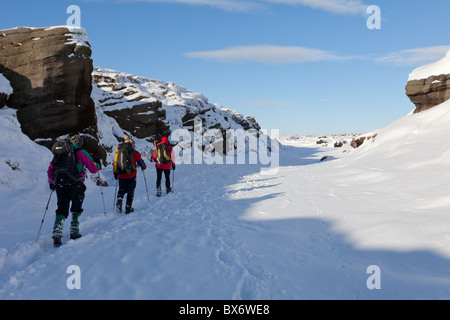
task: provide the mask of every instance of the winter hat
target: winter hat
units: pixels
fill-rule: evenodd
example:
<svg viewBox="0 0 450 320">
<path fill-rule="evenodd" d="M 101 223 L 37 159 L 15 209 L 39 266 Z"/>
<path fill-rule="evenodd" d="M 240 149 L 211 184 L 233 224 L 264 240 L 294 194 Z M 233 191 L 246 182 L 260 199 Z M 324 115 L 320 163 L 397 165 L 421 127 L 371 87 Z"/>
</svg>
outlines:
<svg viewBox="0 0 450 320">
<path fill-rule="evenodd" d="M 131 140 L 131 137 L 126 134 L 124 136 L 124 142 L 126 143 L 131 142 L 132 138 Z"/>
<path fill-rule="evenodd" d="M 70 138 L 71 142 L 77 144 L 79 148 L 83 146 L 83 137 L 77 134 L 75 135 Z"/>
<path fill-rule="evenodd" d="M 126 134 L 124 136 L 124 142 L 126 143 L 130 143 L 134 146 L 133 147 L 135 146 L 135 142 L 134 141 L 131 137 Z"/>
<path fill-rule="evenodd" d="M 169 143 L 168 138 L 164 136 L 161 141 L 163 143 Z"/>
</svg>

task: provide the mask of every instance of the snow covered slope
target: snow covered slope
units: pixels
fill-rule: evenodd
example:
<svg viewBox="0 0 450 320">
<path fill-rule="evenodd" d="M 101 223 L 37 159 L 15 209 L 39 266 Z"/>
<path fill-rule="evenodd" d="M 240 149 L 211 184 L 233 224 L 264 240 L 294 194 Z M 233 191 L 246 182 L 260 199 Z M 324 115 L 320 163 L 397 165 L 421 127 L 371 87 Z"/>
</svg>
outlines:
<svg viewBox="0 0 450 320">
<path fill-rule="evenodd" d="M 380 130 L 376 138 L 353 151 L 344 153 L 338 148 L 321 147 L 307 139 L 292 140 L 280 149 L 280 167 L 277 175 L 262 176 L 258 165 L 180 165 L 175 172 L 175 193 L 155 198 L 155 172 L 150 163 L 145 177 L 139 172 L 134 214 L 127 216 L 112 213 L 115 182 L 108 167 L 102 171 L 110 186 L 101 190 L 89 180 L 81 226 L 84 237 L 76 241 L 69 241 L 65 230 L 64 245 L 58 249 L 52 248 L 51 231 L 57 202 L 52 198 L 39 241 L 35 244 L 36 235 L 50 194 L 44 174 L 51 156 L 48 150 L 35 144 L 22 135 L 14 111 L 9 109 L 0 109 L 0 119 L 3 130 L 0 141 L 3 150 L 0 160 L 0 195 L 4 210 L 0 216 L 0 299 L 446 299 L 450 298 L 450 226 L 448 215 L 450 201 L 448 124 L 450 120 L 450 102 L 421 113 L 407 116 Z M 81 273 L 81 290 L 67 288 L 68 266 L 77 265 Z M 378 266 L 381 289 L 370 290 L 367 285 L 372 266 Z M 105 216 L 101 192 L 103 192 L 107 211 Z M 150 193 L 148 202 L 145 185 L 146 180 Z M 10 150 L 12 145 L 24 147 Z"/>
<path fill-rule="evenodd" d="M 400 250 L 426 249 L 450 258 L 448 226 L 447 219 L 448 209 L 450 205 L 450 181 L 448 173 L 450 166 L 450 146 L 448 138 L 448 128 L 450 121 L 450 100 L 438 106 L 421 113 L 404 117 L 379 131 L 375 140 L 364 144 L 351 156 L 335 167 L 336 173 L 333 180 L 340 185 L 342 190 L 353 190 L 362 196 L 356 205 L 355 200 L 345 197 L 358 211 L 354 218 L 343 224 L 355 232 L 350 232 L 360 247 L 389 248 Z M 391 238 L 386 235 L 386 220 L 391 222 Z"/>
</svg>

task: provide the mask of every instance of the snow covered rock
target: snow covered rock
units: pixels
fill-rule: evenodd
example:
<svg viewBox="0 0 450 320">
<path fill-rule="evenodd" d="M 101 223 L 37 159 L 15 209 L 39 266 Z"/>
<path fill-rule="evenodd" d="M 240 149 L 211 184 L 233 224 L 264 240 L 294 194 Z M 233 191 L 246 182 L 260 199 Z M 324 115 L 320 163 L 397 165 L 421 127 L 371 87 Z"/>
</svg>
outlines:
<svg viewBox="0 0 450 320">
<path fill-rule="evenodd" d="M 450 51 L 448 51 L 445 57 L 436 62 L 430 64 L 416 69 L 410 74 L 406 89 L 406 94 L 416 106 L 414 113 L 418 113 L 436 106 L 450 99 Z"/>
<path fill-rule="evenodd" d="M 9 82 L 1 73 L 0 75 L 0 108 L 3 108 L 6 104 L 6 103 L 13 91 L 12 87 L 11 87 Z"/>
<path fill-rule="evenodd" d="M 93 70 L 90 45 L 84 29 L 64 26 L 47 28 L 26 28 L 22 27 L 0 31 L 0 71 L 8 80 L 15 92 L 9 97 L 8 106 L 18 110 L 17 115 L 23 132 L 34 140 L 38 138 L 55 138 L 67 133 L 80 131 L 87 128 L 95 128 L 96 122 L 95 115 L 95 106 L 91 96 L 92 87 L 91 74 Z"/>
<path fill-rule="evenodd" d="M 175 130 L 180 129 L 194 130 L 195 122 L 202 122 L 202 130 L 215 129 L 223 131 L 227 129 L 254 129 L 259 132 L 260 127 L 254 118 L 250 117 L 244 118 L 244 116 L 234 111 L 209 102 L 202 94 L 188 90 L 184 87 L 173 83 L 141 77 L 114 70 L 95 68 L 93 75 L 93 92 L 92 96 L 96 104 L 97 108 L 101 108 L 104 114 L 116 120 L 120 127 L 140 139 L 147 139 L 151 141 L 158 135 L 168 135 Z"/>
</svg>

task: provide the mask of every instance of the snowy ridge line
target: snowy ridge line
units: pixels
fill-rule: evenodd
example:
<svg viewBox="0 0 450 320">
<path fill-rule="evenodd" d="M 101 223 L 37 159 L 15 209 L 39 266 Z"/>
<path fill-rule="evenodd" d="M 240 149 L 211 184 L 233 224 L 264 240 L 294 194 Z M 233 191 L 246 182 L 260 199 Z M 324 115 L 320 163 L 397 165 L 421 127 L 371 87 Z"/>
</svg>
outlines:
<svg viewBox="0 0 450 320">
<path fill-rule="evenodd" d="M 30 27 L 24 26 L 12 28 L 7 30 L 16 30 L 21 28 L 32 29 L 30 30 L 42 29 L 45 31 L 55 29 L 64 28 L 69 30 L 69 33 L 65 34 L 68 38 L 66 44 L 75 44 L 78 46 L 83 46 L 91 48 L 88 36 L 86 30 L 82 27 L 73 26 L 69 25 L 59 25 L 61 26 L 41 27 Z M 38 38 L 34 38 L 33 41 L 37 41 L 41 39 Z"/>
<path fill-rule="evenodd" d="M 424 66 L 418 68 L 414 70 L 409 76 L 408 82 L 409 81 L 426 79 L 431 76 L 437 76 L 445 74 L 450 74 L 450 50 L 446 52 L 446 56 L 441 59 L 437 61 Z"/>
</svg>

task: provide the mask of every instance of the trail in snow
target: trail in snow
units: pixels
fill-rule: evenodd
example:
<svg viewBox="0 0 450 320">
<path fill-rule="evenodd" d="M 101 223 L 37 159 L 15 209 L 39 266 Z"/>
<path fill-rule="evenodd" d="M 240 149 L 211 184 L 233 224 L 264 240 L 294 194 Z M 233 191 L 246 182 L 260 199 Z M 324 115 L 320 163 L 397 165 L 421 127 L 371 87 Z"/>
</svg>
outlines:
<svg viewBox="0 0 450 320">
<path fill-rule="evenodd" d="M 150 195 L 148 203 L 142 172 L 139 172 L 134 214 L 126 216 L 113 213 L 114 183 L 111 173 L 105 170 L 104 174 L 111 186 L 103 189 L 108 212 L 105 216 L 99 188 L 89 182 L 81 225 L 82 238 L 76 241 L 68 241 L 67 226 L 63 246 L 57 249 L 52 247 L 51 232 L 54 217 L 55 201 L 51 204 L 38 245 L 33 243 L 42 217 L 41 207 L 45 205 L 47 191 L 38 187 L 30 202 L 18 204 L 12 210 L 30 213 L 23 224 L 12 223 L 11 233 L 5 233 L 18 241 L 4 246 L 0 249 L 0 299 L 11 299 L 250 299 L 444 299 L 450 296 L 449 276 L 450 264 L 448 260 L 427 250 L 402 251 L 391 249 L 359 247 L 352 232 L 344 231 L 349 219 L 364 219 L 364 213 L 376 213 L 372 202 L 361 203 L 357 201 L 365 191 L 345 185 L 344 180 L 337 178 L 336 171 L 351 172 L 345 165 L 345 161 L 337 160 L 330 154 L 327 162 L 318 161 L 329 149 L 286 147 L 281 153 L 280 170 L 276 176 L 262 176 L 257 165 L 179 165 L 175 174 L 175 192 L 159 198 L 155 197 L 155 171 L 150 163 L 146 174 Z M 382 271 L 382 290 L 369 290 L 365 284 L 369 276 L 366 271 L 370 265 L 378 265 Z M 66 285 L 67 269 L 71 265 L 78 265 L 81 271 L 81 290 L 69 290 Z"/>
<path fill-rule="evenodd" d="M 65 245 L 57 250 L 52 248 L 51 229 L 54 217 L 55 202 L 50 207 L 39 244 L 29 241 L 1 251 L 2 270 L 0 297 L 7 299 L 36 298 L 55 299 L 59 298 L 164 299 L 263 299 L 290 298 L 290 292 L 276 285 L 280 275 L 264 262 L 272 259 L 271 255 L 280 249 L 290 251 L 290 243 L 277 242 L 285 237 L 284 230 L 273 230 L 267 226 L 241 219 L 252 203 L 277 197 L 277 192 L 255 199 L 239 198 L 242 193 L 249 193 L 258 189 L 272 189 L 282 182 L 275 183 L 276 177 L 259 176 L 259 166 L 239 165 L 233 166 L 221 165 L 179 166 L 175 174 L 175 192 L 159 198 L 154 197 L 154 173 L 151 166 L 146 173 L 151 200 L 148 204 L 141 172 L 139 178 L 134 214 L 127 216 L 112 213 L 114 191 L 114 183 L 110 180 L 111 187 L 103 189 L 108 212 L 104 216 L 98 187 L 89 184 L 81 228 L 84 237 L 76 241 L 68 241 L 67 227 L 64 239 Z M 64 280 L 67 276 L 65 268 L 72 264 L 78 265 L 83 271 L 83 290 L 76 292 L 67 290 Z M 271 242 L 270 255 L 261 251 L 267 241 Z M 235 183 L 247 185 L 236 190 L 229 187 Z M 247 175 L 254 175 L 251 181 L 245 180 Z M 296 237 L 294 229 L 287 238 Z"/>
</svg>

